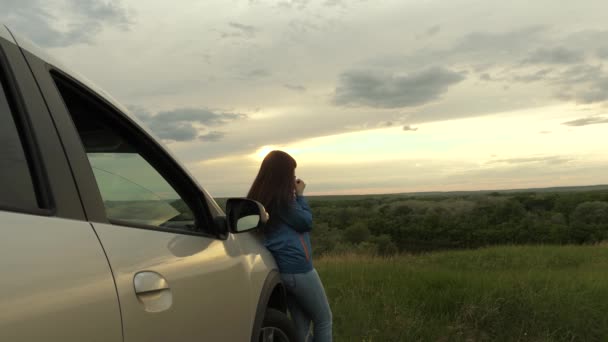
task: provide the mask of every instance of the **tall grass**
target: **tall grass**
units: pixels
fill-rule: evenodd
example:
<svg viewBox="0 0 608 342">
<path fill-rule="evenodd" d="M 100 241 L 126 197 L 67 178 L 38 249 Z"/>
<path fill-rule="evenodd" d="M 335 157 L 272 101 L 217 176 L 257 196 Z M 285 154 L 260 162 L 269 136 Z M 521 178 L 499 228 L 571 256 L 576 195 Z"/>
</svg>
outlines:
<svg viewBox="0 0 608 342">
<path fill-rule="evenodd" d="M 452 251 L 413 256 L 405 255 L 387 259 L 353 255 L 327 256 L 315 262 L 323 281 L 334 313 L 334 331 L 336 341 L 608 341 L 608 248 L 601 246 L 525 247 L 498 247 L 469 251 Z"/>
</svg>

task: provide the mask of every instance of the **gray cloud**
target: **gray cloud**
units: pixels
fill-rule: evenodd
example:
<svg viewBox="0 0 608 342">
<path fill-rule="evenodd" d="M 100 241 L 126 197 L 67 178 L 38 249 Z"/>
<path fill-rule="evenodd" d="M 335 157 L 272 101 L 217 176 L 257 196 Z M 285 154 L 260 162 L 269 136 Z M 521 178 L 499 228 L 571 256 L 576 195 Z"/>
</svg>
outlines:
<svg viewBox="0 0 608 342">
<path fill-rule="evenodd" d="M 559 66 L 553 65 L 553 67 L 530 71 L 528 68 L 519 68 L 515 66 L 509 70 L 510 77 L 496 80 L 527 83 L 538 82 L 545 82 L 547 85 L 555 88 L 555 97 L 564 101 L 572 101 L 577 103 L 588 104 L 608 101 L 608 72 L 606 72 L 601 64 L 594 65 L 586 64 L 576 64 L 571 66 Z"/>
<path fill-rule="evenodd" d="M 604 74 L 603 69 L 601 65 L 594 65 L 580 64 L 562 70 L 558 76 L 557 74 L 557 81 L 561 81 L 562 83 L 573 84 L 580 83 L 584 83 L 596 80 Z"/>
<path fill-rule="evenodd" d="M 440 25 L 435 25 L 426 29 L 425 31 L 421 33 L 416 35 L 416 39 L 419 39 L 430 38 L 438 34 L 441 30 L 441 29 Z"/>
<path fill-rule="evenodd" d="M 561 97 L 567 99 L 574 99 L 576 102 L 586 104 L 601 102 L 604 102 L 608 100 L 608 79 L 607 75 L 603 75 L 595 80 L 591 82 L 583 89 L 576 91 L 572 94 L 566 94 Z"/>
<path fill-rule="evenodd" d="M 486 77 L 487 73 L 481 73 L 479 77 L 483 80 L 490 81 L 529 83 L 542 82 L 548 86 L 554 88 L 554 97 L 561 100 L 585 104 L 604 102 L 608 101 L 608 75 L 601 62 L 594 64 L 587 63 L 585 56 L 593 53 L 594 49 L 585 50 L 586 42 L 589 37 L 596 37 L 598 32 L 586 32 L 588 36 L 586 40 L 582 32 L 575 35 L 582 41 L 581 45 L 572 49 L 561 48 L 539 49 L 524 58 L 520 63 L 503 65 L 501 77 Z M 570 42 L 572 38 L 566 38 L 562 41 Z"/>
<path fill-rule="evenodd" d="M 545 80 L 553 70 L 554 69 L 547 68 L 546 69 L 542 69 L 534 72 L 530 74 L 516 75 L 512 78 L 513 81 L 527 83 Z"/>
<path fill-rule="evenodd" d="M 198 139 L 202 141 L 209 142 L 215 142 L 220 141 L 223 137 L 224 139 L 225 134 L 224 132 L 216 131 L 211 131 L 211 132 L 199 136 Z"/>
<path fill-rule="evenodd" d="M 295 42 L 302 41 L 302 37 L 307 34 L 313 32 L 319 32 L 323 30 L 324 26 L 323 24 L 313 20 L 309 18 L 307 19 L 296 19 L 292 20 L 288 23 L 288 27 L 290 32 L 291 39 Z"/>
<path fill-rule="evenodd" d="M 422 48 L 407 55 L 387 55 L 375 57 L 367 61 L 368 65 L 383 68 L 418 69 L 428 67 L 429 63 L 440 63 L 446 67 L 450 65 L 468 66 L 476 72 L 483 73 L 496 66 L 504 67 L 512 64 L 516 61 L 520 61 L 528 57 L 528 52 L 534 48 L 546 46 L 548 41 L 548 30 L 541 26 L 528 26 L 523 28 L 501 32 L 489 32 L 475 31 L 465 34 L 451 45 L 442 49 Z"/>
<path fill-rule="evenodd" d="M 582 64 L 566 69 L 556 76 L 554 83 L 562 87 L 557 93 L 557 97 L 563 100 L 574 101 L 587 104 L 592 103 L 603 102 L 608 100 L 608 75 L 601 65 L 590 65 Z"/>
<path fill-rule="evenodd" d="M 560 40 L 561 45 L 583 51 L 592 52 L 600 52 L 600 56 L 602 57 L 602 51 L 608 51 L 608 30 L 580 30 L 569 34 L 564 38 Z"/>
<path fill-rule="evenodd" d="M 239 23 L 231 22 L 228 24 L 232 30 L 231 32 L 221 32 L 221 38 L 244 38 L 249 39 L 254 38 L 258 31 L 256 27 Z"/>
<path fill-rule="evenodd" d="M 232 27 L 240 30 L 247 33 L 253 33 L 257 32 L 257 30 L 254 26 L 248 25 L 232 22 L 231 21 L 228 25 Z"/>
<path fill-rule="evenodd" d="M 427 67 L 431 63 L 439 63 L 446 67 L 456 65 L 467 68 L 481 75 L 492 72 L 491 81 L 509 81 L 511 71 L 518 71 L 524 75 L 528 74 L 531 70 L 520 70 L 524 67 L 530 67 L 535 64 L 523 64 L 522 61 L 530 57 L 530 51 L 537 51 L 546 46 L 563 45 L 553 40 L 550 30 L 543 26 L 526 26 L 526 27 L 505 31 L 492 32 L 484 31 L 474 31 L 465 34 L 460 38 L 455 40 L 452 45 L 442 49 L 422 48 L 408 55 L 381 56 L 368 61 L 372 66 L 384 68 L 399 68 L 409 70 Z M 564 46 L 572 46 L 572 49 L 578 49 L 577 43 L 563 40 Z M 507 74 L 501 75 L 494 75 L 498 69 Z"/>
<path fill-rule="evenodd" d="M 426 30 L 426 35 L 430 37 L 431 36 L 433 36 L 437 34 L 441 31 L 441 27 L 439 25 L 435 25 Z"/>
<path fill-rule="evenodd" d="M 410 125 L 407 125 L 403 126 L 403 131 L 416 131 L 419 129 L 417 128 L 411 127 Z"/>
<path fill-rule="evenodd" d="M 303 85 L 289 84 L 284 84 L 284 87 L 290 90 L 300 92 L 304 92 L 307 90 L 306 87 L 302 86 Z"/>
<path fill-rule="evenodd" d="M 210 127 L 215 127 L 224 125 L 236 120 L 246 119 L 246 114 L 217 112 L 207 109 L 184 108 L 167 111 L 161 111 L 154 115 L 139 107 L 130 106 L 130 110 L 141 120 L 161 139 L 169 141 L 189 141 L 199 139 L 206 141 L 217 141 L 224 137 L 224 133 L 216 131 L 212 131 L 204 135 L 200 135 L 200 131 Z"/>
<path fill-rule="evenodd" d="M 490 81 L 492 80 L 492 76 L 491 78 L 490 74 L 486 73 L 482 73 L 479 78 L 480 78 L 480 80 L 486 81 Z"/>
<path fill-rule="evenodd" d="M 409 107 L 421 105 L 437 99 L 448 90 L 449 86 L 463 81 L 465 77 L 461 74 L 441 67 L 435 67 L 405 75 L 392 75 L 384 72 L 366 71 L 350 71 L 343 73 L 340 77 L 339 84 L 335 90 L 334 104 L 341 105 L 368 106 L 379 108 L 390 108 Z"/>
<path fill-rule="evenodd" d="M 492 160 L 487 162 L 487 164 L 519 164 L 540 163 L 549 164 L 554 165 L 567 163 L 573 160 L 562 156 L 541 156 L 539 157 L 531 157 L 513 158 Z"/>
<path fill-rule="evenodd" d="M 599 58 L 606 59 L 608 58 L 608 46 L 604 46 L 606 47 L 601 47 L 596 50 L 596 54 Z"/>
<path fill-rule="evenodd" d="M 120 0 L 109 1 L 93 0 L 67 0 L 63 1 L 21 0 L 4 0 L 1 2 L 2 10 L 0 20 L 16 31 L 26 36 L 39 45 L 46 47 L 64 47 L 81 43 L 91 43 L 96 35 L 100 33 L 106 26 L 128 31 L 132 23 L 132 16 L 122 4 Z"/>
<path fill-rule="evenodd" d="M 533 52 L 530 56 L 523 60 L 523 64 L 572 64 L 581 62 L 584 60 L 585 56 L 583 52 L 562 47 L 556 47 L 554 48 L 542 48 L 537 50 Z"/>
<path fill-rule="evenodd" d="M 522 53 L 522 51 L 526 51 L 529 46 L 534 45 L 540 41 L 543 41 L 543 36 L 546 30 L 543 26 L 533 26 L 512 31 L 502 32 L 472 32 L 466 35 L 457 43 L 451 48 L 444 52 L 445 55 L 472 57 L 472 55 L 483 56 L 483 55 L 492 56 L 500 55 L 504 58 L 512 58 Z"/>
<path fill-rule="evenodd" d="M 325 6 L 331 7 L 340 6 L 344 6 L 344 4 L 343 0 L 327 0 L 322 4 Z"/>
<path fill-rule="evenodd" d="M 310 2 L 310 0 L 288 0 L 286 1 L 282 1 L 278 3 L 277 2 L 277 7 L 282 8 L 290 9 L 294 8 L 300 10 L 306 9 L 308 6 Z"/>
<path fill-rule="evenodd" d="M 247 79 L 256 79 L 263 78 L 267 77 L 271 75 L 271 73 L 268 69 L 259 68 L 247 72 L 242 75 L 242 78 Z"/>
<path fill-rule="evenodd" d="M 562 123 L 564 124 L 562 125 L 573 126 L 583 126 L 597 124 L 603 124 L 608 123 L 608 117 L 596 116 L 590 116 L 592 117 L 588 117 L 570 121 Z"/>
<path fill-rule="evenodd" d="M 551 39 L 542 35 L 538 36 L 536 45 L 545 46 L 557 46 L 550 48 L 538 48 L 523 58 L 521 63 L 508 66 L 506 70 L 513 76 L 503 78 L 498 81 L 505 80 L 524 83 L 541 82 L 555 88 L 554 97 L 564 101 L 571 101 L 584 104 L 608 102 L 608 75 L 601 62 L 586 61 L 586 56 L 595 56 L 601 58 L 608 57 L 608 45 L 602 45 L 608 38 L 608 31 L 584 30 Z M 547 66 L 539 70 L 530 69 L 532 65 Z"/>
</svg>

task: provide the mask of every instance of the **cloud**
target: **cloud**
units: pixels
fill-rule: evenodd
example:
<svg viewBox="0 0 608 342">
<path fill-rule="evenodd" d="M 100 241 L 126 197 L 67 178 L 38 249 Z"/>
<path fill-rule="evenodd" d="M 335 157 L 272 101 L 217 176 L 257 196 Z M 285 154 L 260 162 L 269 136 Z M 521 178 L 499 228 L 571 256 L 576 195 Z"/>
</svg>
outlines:
<svg viewBox="0 0 608 342">
<path fill-rule="evenodd" d="M 596 50 L 596 54 L 599 58 L 603 59 L 607 59 L 608 57 L 608 46 L 603 46 L 605 47 L 601 47 Z"/>
<path fill-rule="evenodd" d="M 570 126 L 576 126 L 574 127 L 583 126 L 597 124 L 603 124 L 608 123 L 608 117 L 596 116 L 592 116 L 584 118 L 583 118 L 566 122 L 563 123 L 563 125 Z"/>
<path fill-rule="evenodd" d="M 247 79 L 255 79 L 264 78 L 269 76 L 272 74 L 269 70 L 261 68 L 257 68 L 259 69 L 254 69 L 250 71 L 246 72 L 242 75 L 242 78 Z"/>
<path fill-rule="evenodd" d="M 231 22 L 228 25 L 234 28 L 238 29 L 244 32 L 251 34 L 257 32 L 257 29 L 253 26 L 237 23 Z"/>
<path fill-rule="evenodd" d="M 523 51 L 526 51 L 528 47 L 540 41 L 543 41 L 543 35 L 546 29 L 540 26 L 532 26 L 511 31 L 501 32 L 483 32 L 477 31 L 467 34 L 457 43 L 451 48 L 445 51 L 445 55 L 465 56 L 469 57 L 473 55 L 503 56 L 503 58 L 512 58 Z"/>
<path fill-rule="evenodd" d="M 550 67 L 531 71 L 527 68 L 521 68 L 517 66 L 512 67 L 509 72 L 513 75 L 505 79 L 508 81 L 526 83 L 539 82 L 543 82 L 549 87 L 554 88 L 554 97 L 563 101 L 572 101 L 581 104 L 599 103 L 608 101 L 608 72 L 605 71 L 601 63 L 594 65 L 582 63 L 569 66 L 558 66 L 554 64 Z M 496 80 L 504 81 L 505 78 Z"/>
<path fill-rule="evenodd" d="M 282 1 L 278 3 L 277 2 L 277 7 L 281 8 L 290 9 L 295 8 L 299 10 L 303 10 L 307 8 L 310 2 L 310 0 L 288 0 L 286 1 Z"/>
<path fill-rule="evenodd" d="M 215 142 L 220 141 L 223 137 L 224 139 L 225 134 L 224 132 L 216 131 L 212 131 L 206 134 L 202 135 L 201 135 L 197 138 L 200 140 L 208 142 Z"/>
<path fill-rule="evenodd" d="M 0 16 L 0 20 L 19 33 L 24 35 L 39 45 L 46 47 L 64 47 L 84 43 L 90 44 L 99 33 L 106 27 L 117 28 L 124 31 L 129 30 L 132 23 L 132 15 L 122 4 L 119 0 L 110 1 L 94 0 L 57 0 L 53 1 L 33 0 L 12 0 L 2 2 L 2 12 Z"/>
<path fill-rule="evenodd" d="M 441 29 L 440 25 L 435 25 L 428 28 L 423 32 L 416 35 L 416 39 L 419 39 L 430 38 L 440 33 Z"/>
<path fill-rule="evenodd" d="M 553 81 L 562 88 L 557 92 L 557 97 L 563 100 L 586 104 L 593 103 L 608 101 L 608 75 L 601 65 L 593 65 L 581 64 L 563 70 Z"/>
<path fill-rule="evenodd" d="M 307 90 L 306 87 L 302 86 L 303 85 L 288 84 L 284 84 L 284 87 L 290 90 L 298 92 L 304 92 Z"/>
<path fill-rule="evenodd" d="M 479 80 L 487 81 L 491 81 L 492 79 L 491 75 L 487 73 L 482 73 L 479 78 L 481 79 Z"/>
<path fill-rule="evenodd" d="M 375 67 L 388 68 L 398 68 L 408 70 L 419 69 L 440 63 L 446 67 L 453 65 L 466 66 L 478 73 L 483 73 L 495 67 L 502 68 L 516 66 L 521 67 L 521 61 L 528 57 L 531 51 L 550 44 L 555 45 L 551 40 L 548 29 L 543 26 L 527 26 L 504 31 L 473 31 L 466 33 L 455 39 L 444 48 L 422 47 L 408 54 L 379 55 L 368 60 L 367 64 Z M 418 38 L 424 37 L 425 33 L 431 33 L 442 28 L 438 24 L 436 30 L 434 26 L 420 34 Z M 576 46 L 574 41 L 571 46 Z"/>
<path fill-rule="evenodd" d="M 525 64 L 572 64 L 581 62 L 584 60 L 585 56 L 583 52 L 562 47 L 557 47 L 553 48 L 542 48 L 535 51 L 528 57 L 522 62 Z"/>
<path fill-rule="evenodd" d="M 328 7 L 343 6 L 344 4 L 342 0 L 327 0 L 325 1 L 324 1 L 323 5 Z"/>
<path fill-rule="evenodd" d="M 542 156 L 538 157 L 530 157 L 512 158 L 492 160 L 487 162 L 487 164 L 520 164 L 541 163 L 553 165 L 562 164 L 572 161 L 572 159 L 561 156 Z"/>
<path fill-rule="evenodd" d="M 439 25 L 435 25 L 426 30 L 425 34 L 429 37 L 433 36 L 437 34 L 441 31 L 441 27 Z"/>
<path fill-rule="evenodd" d="M 430 27 L 426 32 L 428 36 L 432 36 L 438 34 L 440 32 L 441 28 L 439 25 L 435 25 L 435 26 Z"/>
<path fill-rule="evenodd" d="M 222 38 L 240 38 L 240 37 L 248 39 L 254 38 L 258 31 L 256 27 L 235 22 L 231 22 L 227 25 L 233 30 L 230 32 L 222 32 L 221 35 Z"/>
<path fill-rule="evenodd" d="M 403 126 L 403 131 L 416 131 L 419 129 L 417 128 L 411 127 L 410 125 L 407 125 Z"/>
<path fill-rule="evenodd" d="M 561 93 L 563 99 L 574 99 L 576 102 L 586 104 L 601 102 L 604 102 L 608 100 L 608 75 L 603 75 L 592 81 L 584 88 L 569 95 Z"/>
<path fill-rule="evenodd" d="M 527 83 L 545 80 L 553 70 L 553 69 L 549 68 L 545 68 L 534 72 L 530 74 L 516 75 L 512 78 L 513 81 Z"/>
<path fill-rule="evenodd" d="M 586 30 L 576 32 L 565 35 L 550 36 L 547 29 L 538 27 L 499 34 L 488 34 L 476 33 L 470 34 L 452 49 L 447 51 L 455 53 L 459 52 L 467 56 L 466 47 L 470 50 L 469 54 L 470 62 L 481 65 L 479 61 L 487 59 L 486 55 L 475 55 L 473 51 L 483 51 L 489 46 L 494 46 L 498 43 L 505 46 L 501 55 L 508 56 L 511 60 L 502 60 L 497 56 L 495 67 L 502 69 L 500 77 L 490 77 L 483 67 L 478 70 L 480 79 L 488 81 L 531 83 L 540 82 L 553 91 L 553 97 L 563 101 L 570 101 L 581 104 L 601 103 L 608 101 L 608 73 L 601 62 L 586 58 L 592 56 L 601 58 L 608 55 L 608 45 L 602 45 L 608 38 L 608 31 Z M 454 54 L 452 58 L 446 57 L 444 61 L 453 63 L 462 62 L 462 58 L 456 58 Z M 523 38 L 521 42 L 513 41 L 515 37 Z M 523 39 L 524 35 L 530 35 L 529 39 Z M 522 51 L 529 51 L 524 55 L 520 57 Z M 490 37 L 494 38 L 497 42 L 492 42 Z M 486 69 L 493 67 L 489 64 Z M 517 60 L 521 62 L 512 62 Z"/>
<path fill-rule="evenodd" d="M 200 135 L 200 131 L 212 127 L 222 126 L 234 121 L 244 119 L 248 116 L 244 114 L 234 113 L 216 112 L 208 109 L 184 108 L 167 111 L 161 111 L 154 115 L 139 107 L 130 106 L 131 111 L 151 129 L 159 138 L 169 141 L 191 141 L 198 138 L 204 141 L 218 141 L 224 137 L 224 133 L 216 131 L 212 131 L 204 135 Z"/>
<path fill-rule="evenodd" d="M 465 77 L 461 74 L 441 67 L 433 67 L 409 74 L 403 75 L 388 74 L 384 72 L 368 71 L 350 71 L 343 73 L 340 77 L 339 84 L 335 90 L 334 104 L 348 106 L 366 106 L 380 108 L 393 108 L 419 106 L 437 99 L 448 90 L 449 86 L 463 81 Z"/>
<path fill-rule="evenodd" d="M 486 74 L 491 77 L 491 81 L 507 81 L 508 75 L 497 76 L 496 71 L 506 72 L 516 69 L 518 70 L 525 66 L 529 67 L 533 65 L 520 63 L 530 56 L 530 51 L 534 51 L 549 44 L 556 45 L 552 41 L 547 28 L 542 26 L 526 26 L 521 28 L 503 31 L 473 31 L 464 34 L 443 48 L 435 48 L 423 47 L 407 55 L 396 55 L 382 56 L 371 59 L 367 62 L 375 67 L 388 68 L 398 68 L 408 70 L 413 70 L 439 64 L 447 68 L 454 66 L 461 68 L 466 68 L 480 75 Z M 484 75 L 481 80 L 489 81 Z M 434 32 L 432 27 L 426 31 Z"/>
<path fill-rule="evenodd" d="M 608 30 L 579 30 L 571 33 L 560 41 L 561 45 L 576 49 L 576 50 L 585 51 L 590 54 L 594 54 L 601 58 L 605 57 L 605 54 L 608 50 Z"/>
</svg>

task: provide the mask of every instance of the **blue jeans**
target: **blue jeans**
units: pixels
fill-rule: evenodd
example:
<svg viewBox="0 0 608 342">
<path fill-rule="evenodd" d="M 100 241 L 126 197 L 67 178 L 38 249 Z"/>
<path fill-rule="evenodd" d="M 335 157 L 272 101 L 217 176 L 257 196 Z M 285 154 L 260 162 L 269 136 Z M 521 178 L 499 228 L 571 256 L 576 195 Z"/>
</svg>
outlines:
<svg viewBox="0 0 608 342">
<path fill-rule="evenodd" d="M 308 342 L 310 335 L 310 325 L 313 324 L 313 342 L 332 342 L 332 313 L 322 283 L 316 270 L 314 269 L 306 273 L 294 274 L 281 273 L 281 278 L 287 290 L 287 304 L 300 341 Z"/>
</svg>

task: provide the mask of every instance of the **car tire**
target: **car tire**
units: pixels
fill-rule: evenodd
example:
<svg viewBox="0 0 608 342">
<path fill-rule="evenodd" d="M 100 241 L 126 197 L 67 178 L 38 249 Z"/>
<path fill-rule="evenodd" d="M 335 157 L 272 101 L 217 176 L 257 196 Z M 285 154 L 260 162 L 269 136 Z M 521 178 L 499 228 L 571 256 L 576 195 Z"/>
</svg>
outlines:
<svg viewBox="0 0 608 342">
<path fill-rule="evenodd" d="M 268 308 L 265 313 L 263 323 L 260 332 L 258 342 L 298 342 L 293 323 L 286 314 L 278 310 L 272 308 Z"/>
</svg>

